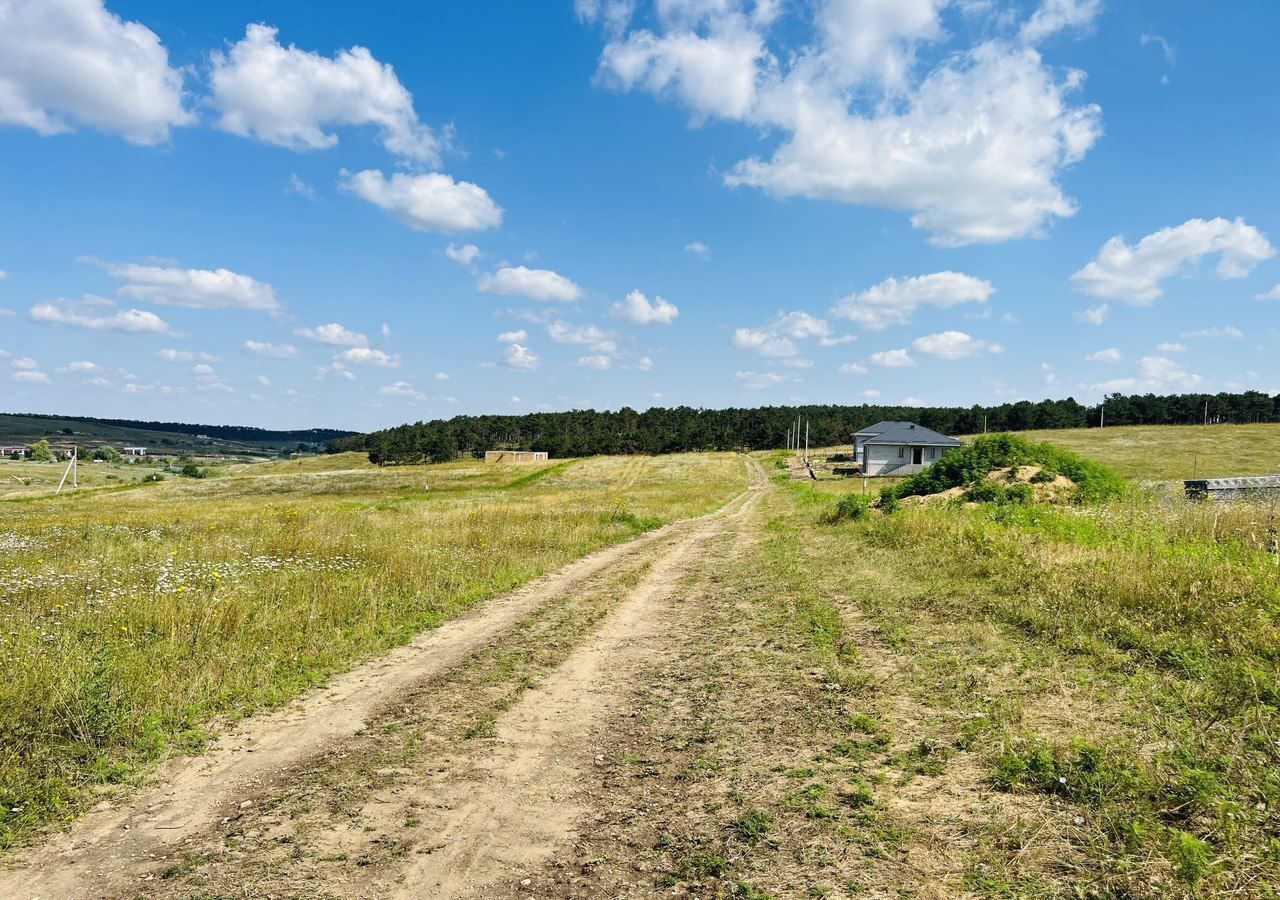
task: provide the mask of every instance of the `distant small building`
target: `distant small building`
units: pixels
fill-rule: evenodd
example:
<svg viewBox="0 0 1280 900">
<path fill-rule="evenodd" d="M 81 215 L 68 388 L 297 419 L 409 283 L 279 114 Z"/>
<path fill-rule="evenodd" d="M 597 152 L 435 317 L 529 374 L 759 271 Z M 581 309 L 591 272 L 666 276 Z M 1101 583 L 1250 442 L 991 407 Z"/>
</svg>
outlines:
<svg viewBox="0 0 1280 900">
<path fill-rule="evenodd" d="M 547 461 L 549 457 L 548 453 L 544 451 L 518 450 L 491 450 L 485 452 L 485 463 L 514 462 L 532 462 Z"/>
<path fill-rule="evenodd" d="M 892 475 L 901 476 L 917 474 L 932 465 L 946 450 L 961 446 L 961 441 L 912 422 L 882 422 L 860 431 L 855 435 L 855 455 L 864 474 L 874 476 Z"/>
<path fill-rule="evenodd" d="M 1266 476 L 1234 477 L 1184 480 L 1184 488 L 1187 497 L 1193 499 L 1226 500 L 1279 498 L 1280 494 L 1280 475 Z"/>
<path fill-rule="evenodd" d="M 147 450 L 143 447 L 134 447 L 126 446 L 122 448 L 122 456 L 129 458 L 143 458 L 147 456 Z"/>
<path fill-rule="evenodd" d="M 29 449 L 24 445 L 10 445 L 8 446 L 0 446 L 0 458 L 14 458 L 12 457 L 23 458 L 29 456 Z"/>
</svg>

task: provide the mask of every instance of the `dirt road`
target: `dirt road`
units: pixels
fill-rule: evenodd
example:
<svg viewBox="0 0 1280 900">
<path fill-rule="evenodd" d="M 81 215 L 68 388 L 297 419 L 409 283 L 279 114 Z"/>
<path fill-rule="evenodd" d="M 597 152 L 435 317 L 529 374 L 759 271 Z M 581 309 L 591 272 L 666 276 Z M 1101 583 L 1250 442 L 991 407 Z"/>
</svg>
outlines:
<svg viewBox="0 0 1280 900">
<path fill-rule="evenodd" d="M 150 785 L 119 805 L 96 809 L 70 829 L 12 860 L 16 867 L 0 873 L 0 899 L 192 896 L 191 878 L 216 888 L 209 896 L 312 896 L 436 898 L 483 896 L 489 886 L 518 880 L 568 842 L 585 810 L 575 799 L 582 774 L 594 764 L 597 736 L 637 674 L 661 663 L 661 637 L 670 603 L 683 590 L 685 574 L 713 540 L 736 535 L 767 484 L 760 466 L 750 461 L 750 490 L 714 514 L 668 526 L 623 545 L 605 549 L 431 631 L 375 662 L 340 676 L 287 709 L 254 718 L 220 738 L 205 754 L 166 763 Z M 352 858 L 350 845 L 378 864 L 323 871 L 314 860 Z M 334 825 L 335 804 L 360 830 Z M 281 848 L 312 863 L 280 865 Z M 454 727 L 481 708 L 491 711 L 460 730 Z"/>
</svg>

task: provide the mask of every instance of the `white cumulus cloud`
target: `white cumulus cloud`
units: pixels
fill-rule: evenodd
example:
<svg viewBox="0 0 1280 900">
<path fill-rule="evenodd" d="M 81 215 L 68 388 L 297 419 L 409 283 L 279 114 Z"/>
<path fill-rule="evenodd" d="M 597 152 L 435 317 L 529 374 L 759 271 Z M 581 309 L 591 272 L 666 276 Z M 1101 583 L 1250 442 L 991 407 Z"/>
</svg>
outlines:
<svg viewBox="0 0 1280 900">
<path fill-rule="evenodd" d="M 611 367 L 612 363 L 612 358 L 604 354 L 593 354 L 579 357 L 576 364 L 579 367 L 587 368 L 595 370 L 605 370 Z"/>
<path fill-rule="evenodd" d="M 612 304 L 610 311 L 613 316 L 640 325 L 669 325 L 678 317 L 679 311 L 676 306 L 660 296 L 656 296 L 651 300 L 638 290 L 632 290 L 625 299 Z"/>
<path fill-rule="evenodd" d="M 61 298 L 39 302 L 32 306 L 28 313 L 29 320 L 38 324 L 63 325 L 81 327 L 92 330 L 167 335 L 173 333 L 168 323 L 153 312 L 134 309 L 118 310 L 115 304 L 103 298 L 90 295 L 79 301 Z"/>
<path fill-rule="evenodd" d="M 1113 237 L 1104 244 L 1096 257 L 1071 277 L 1071 284 L 1080 292 L 1094 296 L 1121 300 L 1134 305 L 1148 305 L 1163 294 L 1161 282 L 1207 256 L 1218 255 L 1214 271 L 1219 279 L 1243 278 L 1260 262 L 1273 256 L 1275 251 L 1261 231 L 1238 218 L 1233 221 L 1220 217 L 1211 220 L 1191 219 L 1178 226 L 1163 228 L 1130 245 L 1120 236 Z"/>
<path fill-rule="evenodd" d="M 285 343 L 277 344 L 269 342 L 263 342 L 252 340 L 246 340 L 243 346 L 248 353 L 265 358 L 293 358 L 297 356 L 297 348 L 293 345 Z"/>
<path fill-rule="evenodd" d="M 412 174 L 397 172 L 387 179 L 379 169 L 351 173 L 344 171 L 339 182 L 340 188 L 374 204 L 414 230 L 450 233 L 491 229 L 501 224 L 503 212 L 484 189 L 471 182 L 457 181 L 443 173 Z"/>
<path fill-rule="evenodd" d="M 703 261 L 709 261 L 711 257 L 711 249 L 709 245 L 701 241 L 691 241 L 685 245 L 684 250 L 688 253 Z"/>
<path fill-rule="evenodd" d="M 780 313 L 766 325 L 756 328 L 736 328 L 732 337 L 732 345 L 740 349 L 751 350 L 763 356 L 778 358 L 789 358 L 797 356 L 799 352 L 798 342 L 813 339 L 826 348 L 852 340 L 849 336 L 837 336 L 827 321 L 801 311 L 793 311 L 786 313 Z"/>
<path fill-rule="evenodd" d="M 400 361 L 399 356 L 389 354 L 381 350 L 360 346 L 354 346 L 342 351 L 337 358 L 344 363 L 391 368 L 399 367 Z"/>
<path fill-rule="evenodd" d="M 953 245 L 998 241 L 1042 233 L 1054 220 L 1074 214 L 1076 206 L 1058 184 L 1062 171 L 1082 158 L 1102 135 L 1100 110 L 1093 104 L 1072 102 L 1085 77 L 1078 70 L 1057 71 L 1045 63 L 1034 43 L 1061 28 L 1086 26 L 1093 17 L 1086 0 L 1054 0 L 1032 14 L 1016 36 L 1006 36 L 1008 11 L 995 4 L 969 4 L 989 19 L 980 43 L 946 52 L 932 68 L 918 64 L 917 47 L 950 39 L 942 25 L 943 0 L 816 0 L 806 4 L 749 3 L 744 0 L 657 0 L 645 26 L 612 32 L 601 54 L 597 81 L 618 90 L 642 90 L 677 101 L 690 111 L 693 126 L 715 116 L 780 136 L 770 155 L 739 160 L 724 176 L 727 185 L 757 187 L 775 196 L 826 199 L 902 210 L 938 244 Z"/>
<path fill-rule="evenodd" d="M 510 369 L 522 371 L 533 371 L 537 369 L 540 363 L 538 355 L 529 348 L 517 342 L 513 342 L 506 345 L 503 354 L 503 363 Z"/>
<path fill-rule="evenodd" d="M 946 308 L 965 303 L 985 303 L 995 290 L 990 281 L 954 271 L 944 271 L 925 275 L 900 278 L 890 277 L 868 289 L 843 297 L 832 308 L 833 315 L 848 319 L 870 330 L 878 330 L 907 323 L 918 308 L 924 305 Z"/>
<path fill-rule="evenodd" d="M 508 296 L 517 296 L 543 302 L 573 302 L 581 297 L 581 288 L 571 280 L 551 270 L 541 269 L 531 269 L 524 266 L 507 266 L 482 276 L 477 286 L 481 292 Z"/>
<path fill-rule="evenodd" d="M 1233 326 L 1216 326 L 1208 328 L 1181 332 L 1179 336 L 1184 339 L 1209 339 L 1240 340 L 1244 335 L 1241 330 Z"/>
<path fill-rule="evenodd" d="M 249 24 L 243 39 L 214 54 L 209 79 L 212 91 L 211 102 L 219 114 L 216 126 L 231 133 L 298 150 L 312 150 L 334 146 L 338 139 L 331 129 L 344 126 L 376 126 L 385 149 L 407 161 L 437 166 L 448 135 L 439 135 L 418 120 L 412 97 L 397 78 L 391 66 L 377 61 L 367 49 L 358 46 L 339 51 L 330 59 L 277 41 L 278 30 L 263 24 Z"/>
<path fill-rule="evenodd" d="M 1122 361 L 1122 355 L 1118 348 L 1111 347 L 1099 350 L 1086 355 L 1085 360 L 1093 362 L 1115 363 Z"/>
<path fill-rule="evenodd" d="M 386 386 L 379 388 L 379 393 L 385 395 L 402 397 L 419 401 L 425 401 L 428 399 L 426 394 L 418 390 L 409 382 L 401 380 Z"/>
<path fill-rule="evenodd" d="M 367 347 L 368 339 L 364 334 L 353 331 L 338 323 L 330 323 L 314 327 L 299 326 L 294 329 L 294 334 L 312 341 L 330 346 L 349 347 Z"/>
<path fill-rule="evenodd" d="M 998 354 L 1003 352 L 1003 348 L 1000 344 L 974 338 L 966 333 L 954 330 L 950 330 L 919 337 L 912 342 L 913 349 L 921 354 L 948 360 L 955 360 L 984 355 Z"/>
<path fill-rule="evenodd" d="M 887 368 L 899 368 L 915 366 L 915 361 L 904 347 L 885 351 L 879 351 L 871 354 L 869 359 L 872 364 Z"/>
<path fill-rule="evenodd" d="M 608 334 L 593 324 L 574 325 L 563 320 L 556 319 L 548 328 L 548 333 L 554 342 L 565 344 L 589 346 L 598 352 L 609 353 L 616 350 L 616 343 Z"/>
<path fill-rule="evenodd" d="M 0 5 L 0 122 L 29 128 L 42 135 L 62 134 L 82 125 L 139 144 L 155 144 L 167 140 L 172 127 L 190 124 L 196 119 L 184 106 L 182 73 L 169 64 L 168 53 L 156 34 L 139 22 L 126 21 L 107 10 L 101 0 L 8 0 Z"/>
<path fill-rule="evenodd" d="M 178 267 L 104 262 L 99 264 L 112 278 L 125 282 L 118 292 L 131 299 L 178 307 L 213 309 L 229 308 L 276 313 L 284 308 L 275 296 L 273 286 L 245 275 L 221 268 L 215 270 L 186 269 Z"/>
<path fill-rule="evenodd" d="M 483 254 L 475 244 L 466 244 L 459 246 L 450 243 L 443 252 L 447 258 L 463 266 L 471 267 Z"/>
</svg>

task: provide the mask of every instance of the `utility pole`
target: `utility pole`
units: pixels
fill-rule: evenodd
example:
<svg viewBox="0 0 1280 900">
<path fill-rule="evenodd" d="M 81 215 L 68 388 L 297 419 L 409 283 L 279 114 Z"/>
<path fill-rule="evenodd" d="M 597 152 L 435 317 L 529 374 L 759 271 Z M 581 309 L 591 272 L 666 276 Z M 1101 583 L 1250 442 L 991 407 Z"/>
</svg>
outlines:
<svg viewBox="0 0 1280 900">
<path fill-rule="evenodd" d="M 77 452 L 77 447 L 73 444 L 71 459 L 55 493 L 60 493 L 64 486 L 69 475 L 72 477 L 72 489 L 78 489 Z"/>
<path fill-rule="evenodd" d="M 804 456 L 806 467 L 809 463 L 809 420 L 805 419 L 804 443 Z"/>
<path fill-rule="evenodd" d="M 1204 424 L 1207 428 L 1208 422 L 1208 412 L 1209 402 L 1206 398 L 1204 410 Z"/>
<path fill-rule="evenodd" d="M 984 414 L 983 435 L 987 434 L 988 430 L 988 416 L 985 412 Z"/>
<path fill-rule="evenodd" d="M 1100 428 L 1105 427 L 1105 402 L 1104 400 L 1100 408 Z"/>
</svg>

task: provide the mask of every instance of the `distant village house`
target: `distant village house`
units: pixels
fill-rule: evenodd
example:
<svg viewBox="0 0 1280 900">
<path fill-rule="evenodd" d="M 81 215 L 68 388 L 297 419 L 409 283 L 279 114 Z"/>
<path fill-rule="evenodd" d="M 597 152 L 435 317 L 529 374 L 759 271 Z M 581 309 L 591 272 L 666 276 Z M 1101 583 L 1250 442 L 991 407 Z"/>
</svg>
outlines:
<svg viewBox="0 0 1280 900">
<path fill-rule="evenodd" d="M 961 441 L 915 423 L 906 421 L 882 421 L 856 432 L 854 440 L 854 453 L 864 475 L 875 476 L 888 475 L 901 476 L 914 475 L 929 467 L 947 450 L 961 445 Z"/>
<path fill-rule="evenodd" d="M 129 458 L 144 458 L 147 454 L 146 448 L 142 447 L 136 447 L 124 446 L 121 451 L 123 456 Z"/>
</svg>

